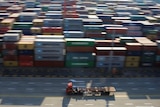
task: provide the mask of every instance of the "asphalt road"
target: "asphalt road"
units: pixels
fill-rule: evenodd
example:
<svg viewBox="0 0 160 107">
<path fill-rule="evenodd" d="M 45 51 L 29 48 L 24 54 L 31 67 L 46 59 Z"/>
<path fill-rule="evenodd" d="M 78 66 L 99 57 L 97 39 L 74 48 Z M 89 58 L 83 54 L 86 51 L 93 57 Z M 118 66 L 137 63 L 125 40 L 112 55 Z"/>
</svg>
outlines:
<svg viewBox="0 0 160 107">
<path fill-rule="evenodd" d="M 87 82 L 91 80 L 93 81 L 92 87 L 93 86 L 115 86 L 117 90 L 117 91 L 114 97 L 105 96 L 99 97 L 74 96 L 66 96 L 65 93 L 65 89 L 67 82 L 70 78 L 55 78 L 57 79 L 51 78 L 9 78 L 1 77 L 0 80 L 0 107 L 54 107 L 71 107 L 69 106 L 76 107 L 110 107 L 160 107 L 160 78 L 107 78 L 109 79 L 101 78 L 74 78 L 74 80 L 78 81 L 82 81 L 77 83 L 77 86 L 81 86 L 85 87 Z"/>
</svg>

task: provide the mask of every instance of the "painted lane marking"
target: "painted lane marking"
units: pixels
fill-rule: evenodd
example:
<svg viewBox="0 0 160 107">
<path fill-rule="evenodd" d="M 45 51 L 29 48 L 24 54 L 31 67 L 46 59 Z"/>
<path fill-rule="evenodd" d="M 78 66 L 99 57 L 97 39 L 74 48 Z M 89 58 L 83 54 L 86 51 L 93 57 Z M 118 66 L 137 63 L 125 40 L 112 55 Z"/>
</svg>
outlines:
<svg viewBox="0 0 160 107">
<path fill-rule="evenodd" d="M 26 88 L 26 90 L 30 91 L 34 90 L 34 88 Z"/>
<path fill-rule="evenodd" d="M 47 83 L 43 83 L 49 85 L 54 84 L 50 82 L 45 82 Z"/>
<path fill-rule="evenodd" d="M 115 105 L 112 103 L 110 103 L 105 105 L 110 106 Z"/>
<path fill-rule="evenodd" d="M 46 89 L 42 89 L 48 91 L 52 89 L 49 88 L 44 88 Z"/>
<path fill-rule="evenodd" d="M 137 88 L 132 88 L 132 90 L 140 90 Z"/>
<path fill-rule="evenodd" d="M 146 105 L 152 105 L 152 103 L 143 103 Z"/>
<path fill-rule="evenodd" d="M 43 105 L 49 106 L 53 106 L 55 104 L 47 104 L 49 103 Z"/>
<path fill-rule="evenodd" d="M 148 88 L 148 90 L 155 90 L 155 88 Z"/>
<path fill-rule="evenodd" d="M 125 105 L 133 105 L 133 103 L 125 103 Z"/>
<path fill-rule="evenodd" d="M 95 104 L 93 104 L 86 104 L 84 105 L 91 106 Z"/>
<path fill-rule="evenodd" d="M 19 84 L 19 82 L 11 82 L 11 84 Z"/>
<path fill-rule="evenodd" d="M 124 90 L 121 88 L 115 88 L 120 91 L 120 90 Z"/>
<path fill-rule="evenodd" d="M 64 88 L 62 89 L 60 90 L 67 90 Z"/>
<path fill-rule="evenodd" d="M 15 90 L 17 88 L 6 88 L 9 90 Z"/>
<path fill-rule="evenodd" d="M 111 84 L 115 84 L 115 85 L 119 83 L 115 82 L 112 82 Z"/>
<path fill-rule="evenodd" d="M 28 84 L 35 84 L 35 82 L 28 82 Z"/>
</svg>

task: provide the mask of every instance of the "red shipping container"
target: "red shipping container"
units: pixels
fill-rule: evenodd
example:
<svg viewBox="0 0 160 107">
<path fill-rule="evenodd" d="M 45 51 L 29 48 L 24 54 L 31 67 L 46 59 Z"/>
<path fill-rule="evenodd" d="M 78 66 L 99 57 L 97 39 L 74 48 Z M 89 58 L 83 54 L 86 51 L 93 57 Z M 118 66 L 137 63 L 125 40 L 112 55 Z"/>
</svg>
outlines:
<svg viewBox="0 0 160 107">
<path fill-rule="evenodd" d="M 34 62 L 32 61 L 19 61 L 19 66 L 26 67 L 33 67 L 34 66 Z"/>
<path fill-rule="evenodd" d="M 63 28 L 61 27 L 51 27 L 51 32 L 54 33 L 63 33 Z"/>
<path fill-rule="evenodd" d="M 42 27 L 42 33 L 51 33 L 52 31 L 51 27 Z"/>
<path fill-rule="evenodd" d="M 37 67 L 64 67 L 64 61 L 34 61 L 34 65 Z"/>
<path fill-rule="evenodd" d="M 7 49 L 12 50 L 17 49 L 17 42 L 4 42 L 3 45 L 3 49 Z"/>
<path fill-rule="evenodd" d="M 127 32 L 127 28 L 125 27 L 106 27 L 106 32 L 109 34 L 115 33 L 116 34 L 126 34 Z"/>
<path fill-rule="evenodd" d="M 0 27 L 0 34 L 3 34 L 7 32 L 7 31 L 11 29 L 10 27 Z"/>
<path fill-rule="evenodd" d="M 31 55 L 19 55 L 19 61 L 33 61 L 34 59 L 35 58 Z"/>
<path fill-rule="evenodd" d="M 3 55 L 3 60 L 6 61 L 17 61 L 18 60 L 18 56 L 16 55 L 5 55 L 4 57 Z"/>
</svg>

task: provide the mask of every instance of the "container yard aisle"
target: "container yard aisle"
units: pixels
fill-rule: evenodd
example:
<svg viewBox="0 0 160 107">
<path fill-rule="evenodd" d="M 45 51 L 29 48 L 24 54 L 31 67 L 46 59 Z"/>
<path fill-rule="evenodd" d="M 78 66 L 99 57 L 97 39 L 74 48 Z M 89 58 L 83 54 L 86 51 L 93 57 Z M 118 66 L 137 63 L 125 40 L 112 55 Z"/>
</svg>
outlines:
<svg viewBox="0 0 160 107">
<path fill-rule="evenodd" d="M 93 83 L 92 86 L 106 86 L 111 85 L 116 87 L 117 91 L 113 97 L 106 96 L 96 97 L 71 96 L 66 96 L 65 93 L 65 89 L 67 82 L 70 79 L 66 78 L 53 79 L 41 78 L 0 78 L 0 83 L 1 87 L 0 94 L 0 98 L 1 102 L 0 107 L 7 107 L 22 106 L 31 107 L 29 106 L 36 107 L 46 107 L 50 106 L 63 107 L 67 107 L 71 105 L 73 106 L 77 105 L 79 107 L 91 105 L 93 107 L 97 107 L 97 103 L 100 107 L 112 106 L 125 107 L 131 106 L 138 107 L 159 107 L 160 91 L 160 83 L 155 81 L 160 81 L 160 79 L 158 78 L 138 78 L 134 79 L 128 78 L 123 79 L 119 78 L 114 79 L 112 78 L 108 79 L 104 78 L 94 78 L 90 79 L 78 78 L 70 78 L 73 80 L 78 81 L 82 81 L 80 82 L 79 82 L 78 86 L 85 86 L 88 81 L 92 80 Z"/>
</svg>

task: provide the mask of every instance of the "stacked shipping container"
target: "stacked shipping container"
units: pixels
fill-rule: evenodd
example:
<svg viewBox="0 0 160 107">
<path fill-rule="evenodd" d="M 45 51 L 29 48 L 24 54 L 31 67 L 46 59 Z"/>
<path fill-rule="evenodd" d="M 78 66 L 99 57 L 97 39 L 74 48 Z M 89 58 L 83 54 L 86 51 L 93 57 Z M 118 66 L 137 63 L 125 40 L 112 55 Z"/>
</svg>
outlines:
<svg viewBox="0 0 160 107">
<path fill-rule="evenodd" d="M 15 4 L 6 2 L 0 2 L 0 33 L 2 36 L 2 42 L 1 42 L 3 50 L 0 51 L 4 55 L 0 55 L 0 59 L 4 58 L 0 62 L 7 66 L 32 66 L 69 67 L 109 67 L 111 64 L 113 68 L 114 67 L 135 67 L 150 67 L 155 65 L 159 65 L 159 42 L 153 42 L 160 38 L 159 34 L 160 30 L 160 24 L 159 7 L 153 3 L 140 3 L 120 0 L 119 2 L 115 1 L 116 0 L 99 1 L 92 0 L 88 2 L 84 1 L 71 1 L 66 0 L 66 4 L 63 0 L 26 0 L 28 1 L 20 2 Z M 9 62 L 11 61 L 17 61 L 15 62 Z M 109 56 L 112 54 L 112 57 Z"/>
<path fill-rule="evenodd" d="M 83 37 L 83 39 L 79 38 L 68 38 L 64 39 L 66 40 L 66 59 L 65 63 L 66 67 L 94 67 L 95 61 L 94 62 L 95 52 L 94 54 L 95 49 L 94 47 L 95 43 L 94 39 L 90 39 L 88 38 L 84 39 Z"/>
<path fill-rule="evenodd" d="M 35 66 L 41 66 L 46 67 L 44 66 L 53 67 L 64 67 L 64 63 L 65 49 L 65 42 L 63 38 L 61 39 L 53 38 L 46 36 L 46 38 L 44 37 L 40 37 L 38 36 L 35 40 L 35 46 L 34 50 L 35 54 L 34 57 L 35 55 Z"/>
</svg>

